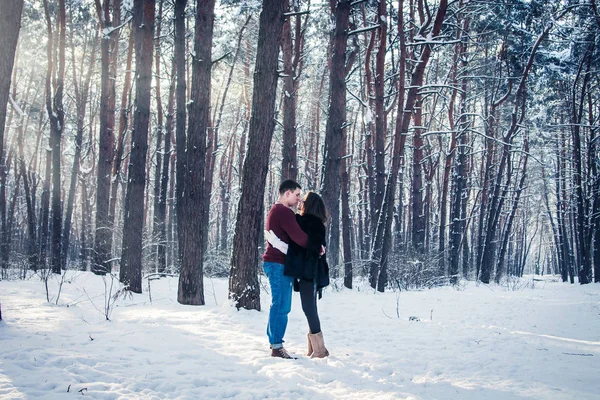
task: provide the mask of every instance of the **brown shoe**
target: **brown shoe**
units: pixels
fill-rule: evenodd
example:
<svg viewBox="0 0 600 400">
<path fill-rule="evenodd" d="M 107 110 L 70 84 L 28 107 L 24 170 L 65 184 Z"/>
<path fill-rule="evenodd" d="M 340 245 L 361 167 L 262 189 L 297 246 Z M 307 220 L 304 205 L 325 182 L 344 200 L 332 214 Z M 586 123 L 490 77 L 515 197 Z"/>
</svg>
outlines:
<svg viewBox="0 0 600 400">
<path fill-rule="evenodd" d="M 290 355 L 285 348 L 281 347 L 282 348 L 272 349 L 271 356 L 285 359 L 298 359 L 295 357 L 290 356 Z"/>
<path fill-rule="evenodd" d="M 310 331 L 307 335 L 308 344 L 308 348 L 306 356 L 310 356 L 309 357 L 313 354 L 313 347 L 310 338 Z"/>
<path fill-rule="evenodd" d="M 323 332 L 320 332 L 315 334 L 309 334 L 309 339 L 312 345 L 313 351 L 311 358 L 323 358 L 329 356 L 329 353 L 324 344 Z"/>
</svg>

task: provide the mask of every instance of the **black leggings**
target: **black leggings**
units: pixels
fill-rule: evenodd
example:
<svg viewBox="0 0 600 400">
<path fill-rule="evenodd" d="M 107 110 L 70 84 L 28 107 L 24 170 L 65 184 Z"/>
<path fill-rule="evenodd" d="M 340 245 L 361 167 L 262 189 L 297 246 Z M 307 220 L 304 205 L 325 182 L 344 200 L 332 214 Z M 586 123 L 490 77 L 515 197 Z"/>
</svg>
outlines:
<svg viewBox="0 0 600 400">
<path fill-rule="evenodd" d="M 321 332 L 321 328 L 317 308 L 317 294 L 316 285 L 314 281 L 303 280 L 299 279 L 299 289 L 302 306 L 303 311 L 307 319 L 310 331 L 310 333 L 315 334 Z"/>
</svg>

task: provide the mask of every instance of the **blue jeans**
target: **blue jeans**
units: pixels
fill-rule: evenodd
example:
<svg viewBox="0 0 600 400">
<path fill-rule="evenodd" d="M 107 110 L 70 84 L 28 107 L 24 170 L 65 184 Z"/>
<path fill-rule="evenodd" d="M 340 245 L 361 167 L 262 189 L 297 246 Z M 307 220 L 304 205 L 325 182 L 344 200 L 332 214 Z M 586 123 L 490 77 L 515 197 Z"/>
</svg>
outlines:
<svg viewBox="0 0 600 400">
<path fill-rule="evenodd" d="M 293 278 L 283 275 L 284 265 L 272 262 L 263 262 L 263 269 L 269 281 L 271 293 L 271 304 L 269 314 L 269 318 L 266 332 L 268 337 L 271 348 L 275 349 L 283 347 L 283 337 L 286 330 L 288 319 L 288 315 L 291 309 Z"/>
</svg>

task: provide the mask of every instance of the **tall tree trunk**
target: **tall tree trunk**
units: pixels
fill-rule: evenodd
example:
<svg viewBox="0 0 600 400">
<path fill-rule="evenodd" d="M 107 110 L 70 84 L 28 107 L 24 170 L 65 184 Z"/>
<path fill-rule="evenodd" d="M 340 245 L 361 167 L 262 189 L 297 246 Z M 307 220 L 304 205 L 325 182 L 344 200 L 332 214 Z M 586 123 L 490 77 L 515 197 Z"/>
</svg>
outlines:
<svg viewBox="0 0 600 400">
<path fill-rule="evenodd" d="M 470 185 L 468 176 L 469 174 L 469 162 L 467 162 L 466 171 L 465 170 L 466 189 L 463 195 L 465 197 L 463 202 L 462 200 L 461 215 L 461 221 L 463 221 L 463 237 L 461 242 L 462 250 L 462 272 L 463 278 L 467 279 L 469 273 L 470 261 L 470 249 L 468 237 L 467 209 L 467 205 L 470 191 L 469 188 Z"/>
<path fill-rule="evenodd" d="M 582 121 L 583 111 L 585 102 L 587 85 L 590 78 L 591 58 L 591 53 L 584 58 L 577 76 L 573 84 L 571 104 L 572 108 L 572 128 L 573 158 L 575 170 L 573 174 L 573 184 L 575 188 L 576 204 L 575 230 L 578 255 L 578 265 L 581 269 L 579 276 L 579 280 L 580 284 L 592 283 L 592 269 L 590 255 L 590 247 L 588 243 L 588 219 L 586 203 L 586 196 L 584 189 L 582 161 L 581 130 L 580 126 Z M 581 91 L 579 100 L 577 96 L 578 77 L 583 73 L 583 82 L 581 84 Z M 584 62 L 587 71 L 583 72 Z"/>
<path fill-rule="evenodd" d="M 440 217 L 438 241 L 438 245 L 440 256 L 440 271 L 445 274 L 446 264 L 446 230 L 448 207 L 448 191 L 450 179 L 450 172 L 456 147 L 456 133 L 453 127 L 451 127 L 452 132 L 449 147 L 444 160 L 444 167 L 442 179 L 442 192 L 440 196 Z M 451 104 L 449 107 L 453 107 Z M 451 115 L 449 118 L 453 118 Z"/>
<path fill-rule="evenodd" d="M 122 174 L 121 169 L 124 159 L 123 155 L 126 141 L 125 134 L 128 128 L 129 122 L 130 94 L 131 88 L 132 64 L 134 44 L 134 32 L 131 28 L 128 41 L 125 78 L 124 81 L 119 111 L 119 118 L 118 133 L 114 155 L 112 162 L 112 166 L 110 195 L 108 215 L 108 219 L 114 226 L 118 226 L 120 219 L 117 215 L 116 210 L 117 201 L 119 197 L 118 194 L 119 187 L 122 182 Z"/>
<path fill-rule="evenodd" d="M 187 92 L 186 83 L 186 62 L 185 58 L 186 54 L 186 16 L 185 12 L 187 0 L 175 0 L 174 11 L 174 63 L 176 67 L 176 169 L 175 205 L 177 225 L 178 257 L 176 261 L 179 270 L 181 266 L 181 250 L 184 247 L 182 233 L 183 231 L 179 225 L 180 218 L 184 215 L 183 204 L 183 194 L 185 191 L 187 164 L 186 147 L 186 116 L 187 112 L 186 107 Z"/>
<path fill-rule="evenodd" d="M 294 17 L 294 39 L 292 43 L 292 30 L 291 17 L 287 17 L 284 23 L 282 35 L 282 49 L 284 65 L 284 75 L 283 82 L 284 86 L 283 113 L 283 138 L 282 153 L 283 157 L 282 164 L 282 178 L 297 180 L 298 176 L 297 145 L 297 124 L 296 119 L 298 94 L 300 79 L 302 73 L 304 56 L 304 35 L 308 19 L 308 15 L 302 20 L 302 14 L 299 14 Z M 299 2 L 294 1 L 294 6 L 288 11 L 293 12 L 299 12 Z M 285 9 L 289 8 L 288 4 Z"/>
<path fill-rule="evenodd" d="M 467 116 L 467 89 L 468 91 L 467 79 L 463 76 L 461 80 L 460 108 L 455 145 L 457 148 L 457 154 L 455 162 L 455 172 L 453 175 L 453 190 L 451 202 L 450 229 L 449 270 L 450 280 L 452 284 L 457 284 L 459 273 L 459 260 L 461 244 L 467 241 L 466 232 L 466 217 L 465 212 L 468 199 L 465 195 L 467 192 L 467 163 L 469 122 Z M 461 70 L 465 73 L 467 66 L 467 34 L 469 23 L 469 17 L 466 17 L 463 26 L 461 38 L 461 42 L 459 46 L 458 59 L 462 60 L 461 65 Z"/>
<path fill-rule="evenodd" d="M 455 88 L 452 92 L 448 107 L 448 120 L 451 132 L 451 136 L 449 146 L 444 158 L 444 169 L 442 179 L 442 192 L 440 196 L 440 217 L 439 228 L 438 245 L 440 256 L 440 272 L 445 274 L 446 264 L 446 229 L 448 206 L 448 191 L 450 180 L 450 172 L 456 147 L 456 130 L 454 118 L 454 110 L 457 93 L 458 82 L 457 78 L 458 72 L 458 62 L 461 54 L 466 47 L 466 43 L 461 40 L 454 48 L 453 61 L 451 73 L 451 81 Z M 463 38 L 466 33 L 463 26 L 463 30 L 457 30 L 457 40 Z M 460 12 L 456 15 L 459 21 L 462 16 Z M 459 10 L 463 5 L 462 0 L 459 4 Z M 440 137 L 440 149 L 443 141 Z"/>
<path fill-rule="evenodd" d="M 519 183 L 515 190 L 515 196 L 511 210 L 504 228 L 504 233 L 498 258 L 497 268 L 496 269 L 495 282 L 499 283 L 502 276 L 505 257 L 510 235 L 512 231 L 512 226 L 518 207 L 521 194 L 524 189 L 527 167 L 528 156 L 529 152 L 528 139 L 524 138 L 524 149 L 521 175 Z"/>
<path fill-rule="evenodd" d="M 89 219 L 87 210 L 88 210 L 87 204 L 88 204 L 87 188 L 85 184 L 85 180 L 81 178 L 82 181 L 81 188 L 82 193 L 81 198 L 81 220 L 80 243 L 80 270 L 86 271 L 88 266 L 88 234 L 87 236 L 88 228 L 88 219 Z"/>
<path fill-rule="evenodd" d="M 485 252 L 486 228 L 490 211 L 490 198 L 491 190 L 494 185 L 494 167 L 500 163 L 496 159 L 498 151 L 495 138 L 498 137 L 498 122 L 500 118 L 498 109 L 506 101 L 512 93 L 513 87 L 512 81 L 508 81 L 508 88 L 504 94 L 498 99 L 496 97 L 500 91 L 500 82 L 490 88 L 488 84 L 484 88 L 485 133 L 486 137 L 484 141 L 485 167 L 484 164 L 484 159 L 482 159 L 482 169 L 481 173 L 482 185 L 477 233 L 476 248 L 477 252 L 476 269 L 476 279 L 478 279 L 482 268 L 484 250 Z M 502 76 L 502 67 L 501 63 L 496 63 L 496 70 L 490 73 Z M 485 57 L 489 58 L 489 51 L 486 45 L 485 52 Z"/>
<path fill-rule="evenodd" d="M 120 22 L 111 20 L 110 5 L 110 0 L 104 0 L 102 6 L 99 0 L 95 0 L 96 8 L 103 35 L 101 41 L 101 83 L 100 106 L 100 125 L 97 174 L 96 207 L 96 216 L 92 272 L 103 275 L 111 271 L 113 221 L 111 221 L 109 209 L 111 193 L 110 192 L 111 170 L 114 152 L 114 132 L 115 118 L 114 114 L 116 101 L 115 96 L 115 83 L 116 77 L 113 73 L 115 69 L 111 64 L 116 56 L 118 29 L 113 30 L 114 24 Z"/>
<path fill-rule="evenodd" d="M 53 100 L 53 104 L 56 116 L 56 120 L 51 119 L 51 130 L 54 136 L 53 145 L 53 168 L 52 201 L 52 269 L 54 273 L 61 274 L 62 264 L 62 212 L 61 189 L 61 147 L 62 135 L 64 128 L 64 115 L 63 100 L 65 69 L 66 31 L 66 11 L 65 0 L 59 0 L 58 21 L 58 67 L 56 79 L 56 87 Z"/>
<path fill-rule="evenodd" d="M 412 203 L 411 201 L 412 221 L 411 232 L 413 249 L 420 255 L 424 254 L 425 234 L 425 221 L 423 195 L 423 148 L 422 129 L 415 127 L 413 135 L 412 181 L 411 185 Z M 414 123 L 416 127 L 422 127 L 422 101 L 421 96 L 418 96 L 415 105 Z"/>
<path fill-rule="evenodd" d="M 75 93 L 77 116 L 77 120 L 76 124 L 77 130 L 75 140 L 75 150 L 67 201 L 63 234 L 62 253 L 62 268 L 66 270 L 67 264 L 67 260 L 71 233 L 72 217 L 80 165 L 80 160 L 82 148 L 83 136 L 85 128 L 85 120 L 88 97 L 91 78 L 94 68 L 96 56 L 96 52 L 97 32 L 92 43 L 90 62 L 84 80 L 78 81 L 75 63 L 75 50 L 72 41 L 73 32 L 71 30 L 72 58 L 73 80 Z"/>
<path fill-rule="evenodd" d="M 274 110 L 278 77 L 277 69 L 279 48 L 284 19 L 284 2 L 277 0 L 263 0 L 263 5 L 259 20 L 259 29 L 254 81 L 252 108 L 248 137 L 249 141 L 242 172 L 242 181 L 241 196 L 238 206 L 229 283 L 229 296 L 237 308 L 260 310 L 260 290 L 257 273 L 258 261 L 258 244 L 263 223 L 265 182 L 268 169 L 270 149 L 275 123 Z"/>
<path fill-rule="evenodd" d="M 543 186 L 543 190 L 544 204 L 546 208 L 546 212 L 552 231 L 554 247 L 553 245 L 553 251 L 556 251 L 556 264 L 564 282 L 567 280 L 566 273 L 566 269 L 564 275 L 562 274 L 563 256 L 561 250 L 561 242 L 559 238 L 559 231 L 556 223 L 550 208 L 549 193 L 549 189 L 547 180 L 546 173 L 544 166 L 542 164 L 541 170 L 542 174 Z M 538 252 L 538 259 L 540 258 L 540 254 L 542 246 L 540 246 Z M 558 199 L 559 192 L 557 192 L 556 194 Z"/>
<path fill-rule="evenodd" d="M 159 232 L 161 228 L 161 220 L 159 217 L 159 213 L 161 190 L 161 170 L 163 166 L 162 158 L 169 158 L 163 149 L 161 153 L 161 146 L 163 146 L 163 139 L 165 127 L 164 124 L 164 115 L 161 91 L 161 53 L 160 46 L 161 28 L 163 16 L 163 0 L 159 0 L 158 14 L 156 20 L 156 39 L 154 56 L 155 78 L 155 88 L 157 124 L 156 147 L 155 153 L 156 157 L 154 176 L 153 193 L 152 239 L 156 244 L 154 254 L 155 258 L 154 260 L 156 272 L 159 268 L 159 250 L 161 246 L 159 238 Z"/>
<path fill-rule="evenodd" d="M 459 127 L 458 138 L 457 155 L 454 168 L 453 189 L 451 202 L 450 225 L 449 271 L 448 272 L 452 284 L 456 284 L 459 276 L 459 270 L 460 248 L 465 232 L 465 222 L 462 217 L 463 202 L 468 201 L 464 196 L 466 188 L 466 178 L 467 128 L 466 117 L 463 113 Z"/>
<path fill-rule="evenodd" d="M 349 18 L 351 7 L 351 0 L 338 0 L 334 10 L 332 10 L 335 27 L 331 37 L 332 58 L 331 62 L 329 90 L 329 113 L 326 125 L 321 193 L 330 216 L 329 231 L 329 238 L 327 250 L 330 265 L 336 270 L 339 262 L 339 241 L 340 237 L 339 226 L 339 203 L 341 187 L 339 177 L 341 164 L 343 131 L 346 127 L 346 52 L 348 37 Z"/>
<path fill-rule="evenodd" d="M 183 203 L 181 207 L 182 213 L 178 215 L 178 225 L 183 242 L 180 248 L 181 268 L 178 290 L 178 303 L 192 305 L 205 305 L 203 286 L 203 237 L 208 234 L 208 226 L 202 226 L 204 213 L 210 205 L 205 204 L 205 175 L 207 146 L 206 141 L 207 133 L 210 123 L 210 116 L 212 49 L 215 0 L 208 0 L 198 3 L 196 11 L 194 50 L 192 69 L 191 101 L 188 125 L 188 141 L 185 155 L 187 159 L 187 170 L 185 174 L 185 191 L 181 199 Z"/>
<path fill-rule="evenodd" d="M 293 67 L 293 45 L 292 40 L 291 17 L 286 17 L 282 30 L 281 45 L 283 60 L 283 133 L 282 156 L 281 179 L 291 179 L 296 180 L 298 172 L 297 158 L 296 127 L 296 114 L 297 90 L 296 85 L 297 79 L 296 72 Z M 289 0 L 283 0 L 285 10 L 291 12 Z M 297 16 L 294 18 L 298 19 L 301 17 Z M 296 41 L 301 40 L 296 37 Z"/>
<path fill-rule="evenodd" d="M 374 85 L 375 120 L 374 155 L 375 160 L 374 193 L 371 212 L 371 227 L 370 231 L 374 234 L 377 229 L 376 225 L 379 223 L 384 223 L 384 218 L 380 218 L 382 211 L 382 203 L 384 199 L 385 183 L 385 145 L 387 129 L 387 123 L 385 105 L 385 66 L 386 52 L 387 30 L 387 2 L 383 0 L 378 1 L 377 22 L 379 24 L 378 35 L 378 49 L 376 55 Z M 373 251 L 379 253 L 381 250 L 376 248 L 382 246 L 382 241 L 375 240 L 371 247 Z M 371 282 L 373 288 L 373 282 Z"/>
<path fill-rule="evenodd" d="M 376 204 L 376 187 L 375 156 L 374 143 L 376 130 L 373 115 L 375 111 L 374 97 L 374 83 L 371 60 L 375 44 L 377 30 L 372 30 L 368 40 L 367 39 L 368 32 L 365 32 L 364 42 L 366 47 L 364 64 L 365 72 L 364 92 L 366 112 L 365 140 L 366 176 L 366 188 L 369 208 L 367 213 L 365 213 L 365 224 L 364 226 L 367 251 L 371 251 L 371 247 L 375 238 L 375 231 L 377 224 L 377 220 L 374 215 L 378 208 Z M 377 271 L 370 268 L 370 279 L 372 287 L 376 288 Z M 365 6 L 361 4 L 361 9 L 363 16 L 363 22 L 366 27 L 368 23 L 365 10 Z M 377 19 L 374 23 L 378 23 Z"/>
<path fill-rule="evenodd" d="M 54 42 L 51 19 L 47 1 L 44 0 L 44 6 L 48 35 L 47 53 L 48 61 L 48 67 L 46 77 L 46 108 L 50 122 L 50 147 L 51 151 L 52 183 L 51 205 L 52 210 L 51 239 L 51 272 L 60 274 L 61 270 L 62 219 L 61 198 L 61 139 L 64 126 L 63 93 L 64 89 L 66 29 L 66 13 L 64 0 L 59 0 L 58 8 L 57 45 L 58 51 L 55 58 Z"/>
<path fill-rule="evenodd" d="M 46 149 L 45 176 L 44 175 L 43 189 L 41 199 L 41 219 L 39 238 L 40 236 L 40 245 L 39 268 L 45 269 L 47 265 L 47 251 L 49 227 L 50 207 L 50 189 L 51 179 L 52 157 L 51 150 Z"/>
<path fill-rule="evenodd" d="M 235 134 L 229 144 L 229 155 L 226 162 L 221 161 L 220 187 L 221 207 L 221 217 L 220 240 L 219 248 L 222 253 L 226 252 L 228 245 L 229 212 L 231 200 L 231 191 L 233 163 L 235 152 L 235 141 L 236 137 Z"/>
<path fill-rule="evenodd" d="M 573 263 L 572 257 L 573 253 L 568 232 L 568 225 L 567 208 L 568 202 L 566 186 L 566 141 L 564 131 L 562 128 L 560 134 L 560 138 L 557 142 L 557 171 L 556 176 L 557 208 L 557 222 L 560 234 L 562 252 L 564 256 L 564 263 L 561 269 L 563 277 L 563 282 L 569 279 L 571 284 L 574 284 Z M 561 126 L 563 121 L 561 119 Z"/>
<path fill-rule="evenodd" d="M 17 128 L 17 134 L 18 160 L 19 169 L 15 166 L 15 175 L 20 175 L 23 180 L 25 198 L 27 213 L 27 226 L 28 234 L 27 249 L 29 268 L 35 271 L 37 270 L 39 261 L 37 248 L 36 221 L 35 210 L 32 198 L 32 191 L 30 187 L 25 161 L 22 119 Z M 5 245 L 6 245 L 3 255 L 8 260 L 10 237 L 7 236 Z M 9 228 L 12 218 L 7 218 L 7 235 L 10 235 L 10 229 Z M 18 187 L 18 179 L 16 179 L 15 187 Z M 24 116 L 21 113 L 20 120 Z M 13 102 L 15 109 L 17 106 Z"/>
<path fill-rule="evenodd" d="M 175 154 L 172 154 L 170 158 L 170 163 L 169 192 L 167 206 L 168 210 L 167 225 L 167 242 L 169 245 L 167 255 L 167 265 L 172 267 L 170 269 L 178 269 L 179 265 L 178 250 L 178 242 L 174 235 L 176 235 L 175 228 L 176 215 L 174 201 L 175 203 L 175 179 L 176 167 L 175 163 L 176 159 Z M 175 144 L 173 141 L 171 144 Z"/>
<path fill-rule="evenodd" d="M 599 147 L 598 142 L 598 126 L 594 124 L 595 119 L 593 110 L 593 101 L 591 91 L 588 91 L 587 95 L 588 109 L 588 118 L 590 126 L 590 139 L 588 159 L 589 167 L 591 178 L 591 196 L 593 199 L 591 225 L 593 251 L 592 258 L 594 281 L 596 283 L 600 282 L 600 169 L 599 160 L 597 157 Z"/>
<path fill-rule="evenodd" d="M 357 231 L 358 253 L 358 258 L 361 260 L 367 259 L 369 253 L 366 241 L 367 241 L 365 231 L 367 229 L 368 217 L 367 215 L 368 211 L 368 202 L 366 190 L 366 179 L 359 176 L 358 179 L 358 193 L 359 199 L 357 207 L 358 219 Z M 364 165 L 364 151 L 359 151 L 360 162 Z M 369 276 L 370 279 L 371 274 Z"/>
<path fill-rule="evenodd" d="M 134 0 L 133 7 L 133 21 L 136 63 L 136 84 L 133 127 L 132 134 L 132 147 L 129 161 L 127 191 L 124 208 L 124 221 L 121 264 L 119 278 L 130 290 L 136 293 L 142 293 L 142 241 L 144 201 L 146 158 L 148 146 L 148 130 L 150 115 L 150 96 L 152 76 L 152 64 L 154 41 L 154 28 L 155 6 L 154 0 Z"/>
<path fill-rule="evenodd" d="M 8 207 L 7 214 L 6 239 L 4 251 L 6 251 L 7 259 L 11 251 L 12 227 L 13 227 L 15 210 L 19 194 L 20 180 L 22 176 L 19 172 L 16 158 L 14 158 L 14 172 L 15 170 L 14 188 L 11 201 Z M 32 244 L 30 240 L 27 240 L 27 247 L 26 247 L 28 255 L 29 266 L 30 270 L 36 268 L 34 263 L 32 268 L 31 258 L 32 254 L 35 258 L 35 243 Z M 6 278 L 6 269 L 8 266 L 6 268 L 2 267 L 0 273 L 1 280 Z"/>
<path fill-rule="evenodd" d="M 350 289 L 352 288 L 353 271 L 352 262 L 351 240 L 352 220 L 352 215 L 349 202 L 350 192 L 350 164 L 347 157 L 344 157 L 341 164 L 340 178 L 341 182 L 342 224 L 343 255 L 344 267 L 344 286 Z M 348 155 L 348 141 L 346 135 L 347 130 L 343 130 L 343 153 Z M 353 132 L 354 130 L 357 124 L 353 124 Z"/>
<path fill-rule="evenodd" d="M 313 189 L 318 187 L 318 163 L 320 135 L 319 136 L 320 122 L 320 112 L 321 114 L 320 99 L 323 91 L 326 69 L 324 68 L 321 74 L 321 77 L 316 89 L 313 93 L 312 97 L 314 104 L 311 111 L 310 131 L 309 142 L 305 156 L 305 165 L 304 172 L 307 182 L 307 189 Z"/>
<path fill-rule="evenodd" d="M 482 186 L 478 226 L 477 229 L 477 243 L 476 248 L 477 252 L 476 269 L 476 280 L 479 276 L 483 260 L 483 256 L 485 236 L 485 228 L 487 221 L 490 187 L 492 184 L 492 168 L 495 150 L 494 140 L 495 136 L 495 125 L 496 117 L 493 103 L 486 119 L 487 121 L 485 130 L 487 138 L 484 141 L 484 149 L 485 157 L 482 161 Z M 489 101 L 486 95 L 486 103 Z"/>
<path fill-rule="evenodd" d="M 167 236 L 167 203 L 169 176 L 169 167 L 171 156 L 171 145 L 173 126 L 175 91 L 175 76 L 176 78 L 175 63 L 172 64 L 171 81 L 169 91 L 169 98 L 167 107 L 167 111 L 164 140 L 160 185 L 160 197 L 158 202 L 158 206 L 155 217 L 158 222 L 158 261 L 158 272 L 162 273 L 166 272 L 167 262 L 167 249 L 168 245 Z"/>
<path fill-rule="evenodd" d="M 1 227 L 0 236 L 0 268 L 7 268 L 8 264 L 8 238 L 6 214 L 6 181 L 7 167 L 5 163 L 4 144 L 4 138 L 7 107 L 10 90 L 14 61 L 21 24 L 21 17 L 23 6 L 23 0 L 1 0 L 0 5 L 0 52 L 0 229 Z"/>
</svg>

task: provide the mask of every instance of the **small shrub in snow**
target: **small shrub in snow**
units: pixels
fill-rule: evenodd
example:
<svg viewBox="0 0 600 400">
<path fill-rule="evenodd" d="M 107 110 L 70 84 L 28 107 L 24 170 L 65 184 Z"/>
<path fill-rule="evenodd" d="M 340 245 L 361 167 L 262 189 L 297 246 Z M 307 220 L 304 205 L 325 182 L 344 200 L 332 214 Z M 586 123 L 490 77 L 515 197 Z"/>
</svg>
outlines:
<svg viewBox="0 0 600 400">
<path fill-rule="evenodd" d="M 536 281 L 531 277 L 527 277 L 505 276 L 501 282 L 501 285 L 505 287 L 509 291 L 518 291 L 528 289 L 535 289 Z"/>
<path fill-rule="evenodd" d="M 388 264 L 388 281 L 393 289 L 404 290 L 429 288 L 440 286 L 450 285 L 449 279 L 439 267 L 439 257 L 435 255 L 431 256 L 411 254 L 409 253 L 395 253 L 390 256 L 390 260 Z"/>
</svg>

